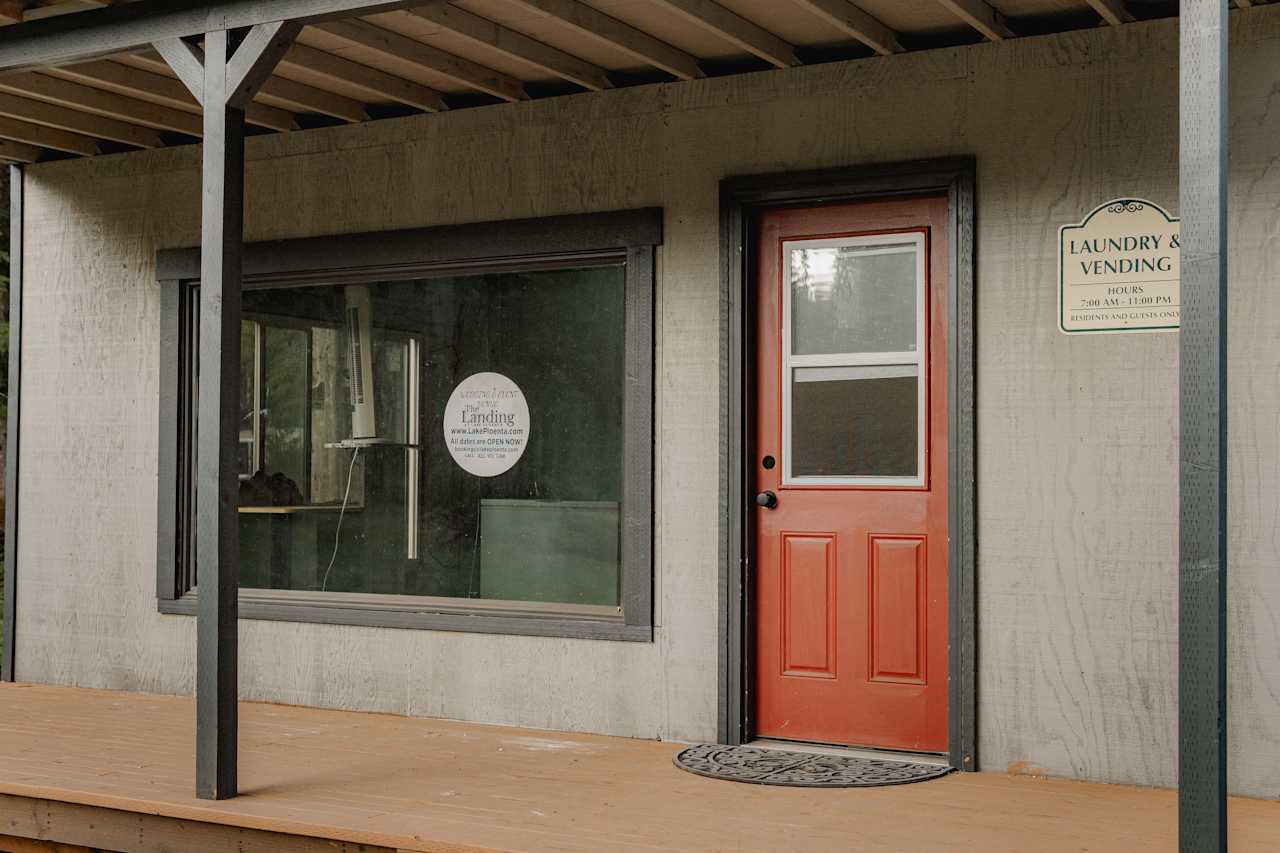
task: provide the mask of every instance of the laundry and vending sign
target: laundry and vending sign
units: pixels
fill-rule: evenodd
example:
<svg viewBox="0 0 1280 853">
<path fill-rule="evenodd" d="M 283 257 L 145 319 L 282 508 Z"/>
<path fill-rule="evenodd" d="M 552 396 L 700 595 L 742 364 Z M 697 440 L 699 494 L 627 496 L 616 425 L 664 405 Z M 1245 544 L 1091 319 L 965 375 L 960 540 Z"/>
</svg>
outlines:
<svg viewBox="0 0 1280 853">
<path fill-rule="evenodd" d="M 1096 207 L 1082 222 L 1063 226 L 1059 232 L 1059 328 L 1065 334 L 1172 331 L 1180 327 L 1180 222 L 1159 206 L 1141 199 L 1116 199 Z"/>
<path fill-rule="evenodd" d="M 478 477 L 493 477 L 507 472 L 519 461 L 527 446 L 530 430 L 530 414 L 526 399 L 520 388 L 509 378 L 499 373 L 481 372 L 466 378 L 453 391 L 446 406 L 443 421 L 443 429 L 446 445 L 454 461 L 467 472 Z"/>
</svg>

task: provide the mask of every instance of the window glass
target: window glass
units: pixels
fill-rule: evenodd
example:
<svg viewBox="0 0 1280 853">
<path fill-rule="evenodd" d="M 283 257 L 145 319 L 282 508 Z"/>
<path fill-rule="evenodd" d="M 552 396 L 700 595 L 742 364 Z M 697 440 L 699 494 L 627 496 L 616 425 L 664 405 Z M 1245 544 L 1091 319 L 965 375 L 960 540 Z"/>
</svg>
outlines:
<svg viewBox="0 0 1280 853">
<path fill-rule="evenodd" d="M 794 476 L 914 477 L 917 471 L 918 411 L 918 369 L 914 366 L 892 366 L 888 367 L 800 368 L 794 371 L 792 394 L 793 429 L 792 434 L 792 472 Z"/>
<path fill-rule="evenodd" d="M 308 411 L 308 329 L 261 324 L 262 363 L 260 384 L 262 407 L 260 411 L 263 458 L 282 471 L 305 471 Z M 305 490 L 305 477 L 302 482 Z"/>
<path fill-rule="evenodd" d="M 257 325 L 251 322 L 241 322 L 240 357 L 240 404 L 241 416 L 239 434 L 239 457 L 238 470 L 242 479 L 252 476 L 259 466 L 257 425 L 259 416 L 257 394 L 258 352 Z"/>
<path fill-rule="evenodd" d="M 924 485 L 926 472 L 927 325 L 924 270 L 926 237 L 919 232 L 784 240 L 783 397 L 784 483 L 815 483 L 872 487 Z"/>
<path fill-rule="evenodd" d="M 241 583 L 243 587 L 591 605 L 619 606 L 622 489 L 625 269 L 619 264 L 333 285 L 250 289 L 243 293 L 242 386 L 245 422 L 242 459 L 257 464 L 241 468 Z"/>
<path fill-rule="evenodd" d="M 914 243 L 898 244 L 808 247 L 791 249 L 789 262 L 793 316 L 792 351 L 795 355 L 915 351 L 917 344 L 917 251 Z"/>
</svg>

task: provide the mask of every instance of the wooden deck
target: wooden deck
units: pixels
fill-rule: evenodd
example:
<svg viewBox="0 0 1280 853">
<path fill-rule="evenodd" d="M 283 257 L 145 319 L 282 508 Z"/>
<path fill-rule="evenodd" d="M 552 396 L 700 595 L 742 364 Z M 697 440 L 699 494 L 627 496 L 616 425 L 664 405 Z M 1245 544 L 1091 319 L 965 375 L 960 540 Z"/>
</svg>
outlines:
<svg viewBox="0 0 1280 853">
<path fill-rule="evenodd" d="M 200 802 L 192 795 L 194 704 L 190 699 L 27 685 L 0 685 L 0 836 L 26 836 L 119 850 L 303 850 L 320 838 L 328 850 L 491 851 L 903 851 L 936 850 L 1122 852 L 1174 850 L 1176 808 L 1173 792 L 1044 780 L 1000 773 L 956 774 L 937 781 L 892 788 L 849 790 L 778 789 L 721 782 L 691 776 L 671 766 L 672 744 L 246 703 L 241 710 L 242 797 L 221 803 Z M 1232 852 L 1280 850 L 1280 803 L 1238 799 L 1231 806 Z M 0 850 L 32 849 L 15 839 L 0 840 Z"/>
</svg>

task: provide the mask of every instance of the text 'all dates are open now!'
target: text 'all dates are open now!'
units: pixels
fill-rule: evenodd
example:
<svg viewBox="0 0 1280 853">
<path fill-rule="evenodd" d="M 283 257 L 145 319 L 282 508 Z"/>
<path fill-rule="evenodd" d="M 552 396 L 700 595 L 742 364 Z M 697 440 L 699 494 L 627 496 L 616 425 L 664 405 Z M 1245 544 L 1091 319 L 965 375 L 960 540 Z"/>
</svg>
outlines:
<svg viewBox="0 0 1280 853">
<path fill-rule="evenodd" d="M 519 461 L 528 444 L 530 429 L 530 414 L 525 396 L 519 387 L 507 376 L 492 372 L 481 372 L 467 377 L 454 389 L 446 406 L 442 424 L 446 445 L 455 462 L 464 470 L 477 477 L 495 477 L 508 471 Z"/>
</svg>

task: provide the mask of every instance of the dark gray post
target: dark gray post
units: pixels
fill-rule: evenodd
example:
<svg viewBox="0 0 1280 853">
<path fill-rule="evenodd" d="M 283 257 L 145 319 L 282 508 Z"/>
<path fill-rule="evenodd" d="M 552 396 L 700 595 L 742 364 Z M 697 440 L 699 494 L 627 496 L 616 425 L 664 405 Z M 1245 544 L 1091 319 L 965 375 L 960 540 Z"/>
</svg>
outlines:
<svg viewBox="0 0 1280 853">
<path fill-rule="evenodd" d="M 1179 667 L 1179 836 L 1181 853 L 1202 853 L 1227 850 L 1227 655 L 1226 640 L 1227 550 L 1227 95 L 1228 19 L 1227 0 L 1183 0 L 1181 7 L 1180 211 L 1181 221 L 1180 450 Z"/>
<path fill-rule="evenodd" d="M 22 304 L 22 285 L 24 174 L 21 166 L 11 166 L 10 170 L 11 208 L 9 339 L 9 375 L 7 437 L 5 464 L 4 573 L 3 636 L 3 652 L 0 656 L 0 681 L 15 681 L 18 518 L 18 479 L 20 428 L 19 412 L 20 408 Z"/>
<path fill-rule="evenodd" d="M 201 391 L 197 415 L 196 482 L 197 700 L 196 796 L 206 799 L 225 799 L 237 796 L 239 500 L 238 494 L 239 374 L 244 197 L 245 109 L 302 27 L 297 21 L 271 21 L 253 26 L 232 52 L 227 30 L 206 32 L 203 56 L 194 45 L 177 38 L 158 41 L 154 46 L 203 106 L 203 139 L 199 378 Z"/>
<path fill-rule="evenodd" d="M 237 795 L 238 685 L 238 570 L 239 562 L 238 485 L 239 366 L 241 307 L 241 258 L 243 235 L 244 151 L 244 111 L 228 105 L 228 39 L 225 30 L 206 34 L 203 85 L 204 118 L 200 326 L 196 534 L 198 611 L 197 630 L 197 796 L 206 799 L 226 799 Z"/>
</svg>

